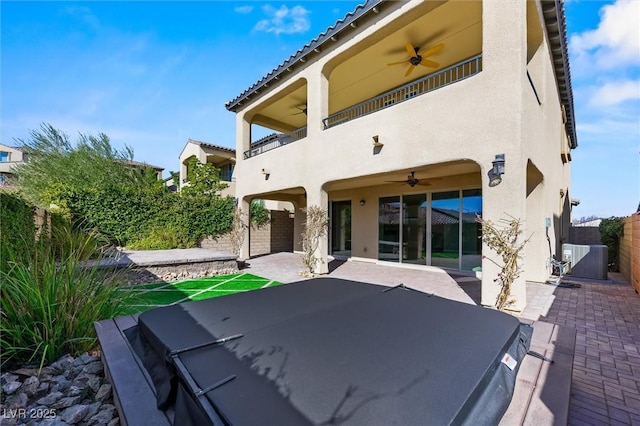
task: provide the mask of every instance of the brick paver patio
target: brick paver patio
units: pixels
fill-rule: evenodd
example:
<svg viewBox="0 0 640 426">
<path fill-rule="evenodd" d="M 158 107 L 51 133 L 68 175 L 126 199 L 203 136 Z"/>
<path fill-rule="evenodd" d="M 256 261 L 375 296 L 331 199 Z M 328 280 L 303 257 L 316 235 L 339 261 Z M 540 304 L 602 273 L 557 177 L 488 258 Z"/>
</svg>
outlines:
<svg viewBox="0 0 640 426">
<path fill-rule="evenodd" d="M 608 284 L 581 281 L 582 288 L 556 288 L 554 292 L 555 299 L 546 315 L 541 320 L 575 328 L 577 332 L 570 409 L 570 425 L 640 425 L 640 298 L 629 284 L 618 274 L 609 274 L 613 282 Z"/>
<path fill-rule="evenodd" d="M 576 340 L 569 417 L 569 425 L 640 425 L 640 297 L 620 274 L 610 274 L 611 282 L 580 280 L 581 288 L 564 288 L 536 283 L 527 283 L 528 306 L 522 314 L 522 318 L 543 321 L 574 328 L 576 332 Z M 430 270 L 415 270 L 356 262 L 333 262 L 330 276 L 389 285 L 401 283 L 444 297 L 469 303 L 479 303 L 480 282 L 472 277 L 463 277 Z M 251 260 L 249 272 L 286 282 L 302 279 L 296 274 L 301 268 L 299 256 L 289 253 L 280 253 Z"/>
</svg>

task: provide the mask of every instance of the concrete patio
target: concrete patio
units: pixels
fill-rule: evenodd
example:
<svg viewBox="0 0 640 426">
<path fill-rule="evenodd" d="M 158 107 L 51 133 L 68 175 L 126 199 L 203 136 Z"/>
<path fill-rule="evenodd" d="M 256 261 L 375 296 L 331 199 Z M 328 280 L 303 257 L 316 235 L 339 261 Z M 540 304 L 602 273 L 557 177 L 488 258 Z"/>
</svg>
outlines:
<svg viewBox="0 0 640 426">
<path fill-rule="evenodd" d="M 618 274 L 610 274 L 610 281 L 572 280 L 581 284 L 580 288 L 565 288 L 531 282 L 527 283 L 528 306 L 521 315 L 523 320 L 538 321 L 576 329 L 576 338 L 568 421 L 569 425 L 640 425 L 640 354 L 638 350 L 640 343 L 640 298 L 629 284 Z M 359 262 L 343 262 L 334 260 L 329 266 L 330 276 L 386 285 L 402 284 L 436 295 L 466 303 L 479 303 L 480 281 L 474 277 L 446 273 L 441 271 L 409 269 Z M 303 279 L 297 274 L 302 268 L 299 256 L 291 253 L 279 253 L 248 260 L 247 272 L 283 282 L 291 282 Z M 535 416 L 525 418 L 525 423 L 532 423 Z"/>
</svg>

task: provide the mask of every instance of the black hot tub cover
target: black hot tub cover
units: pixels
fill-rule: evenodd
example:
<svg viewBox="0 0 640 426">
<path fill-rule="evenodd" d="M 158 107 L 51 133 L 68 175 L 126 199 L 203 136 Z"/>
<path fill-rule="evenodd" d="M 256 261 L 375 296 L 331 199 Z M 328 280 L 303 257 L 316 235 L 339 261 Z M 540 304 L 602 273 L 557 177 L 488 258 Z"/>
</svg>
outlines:
<svg viewBox="0 0 640 426">
<path fill-rule="evenodd" d="M 470 424 L 496 424 L 505 412 L 511 399 L 519 366 L 529 347 L 532 329 L 507 314 L 430 295 L 402 287 L 391 288 L 332 278 L 319 278 L 267 289 L 155 309 L 139 316 L 138 325 L 126 333 L 156 386 L 159 409 L 175 406 L 175 425 L 221 424 L 250 425 L 257 424 L 353 424 L 357 425 Z"/>
</svg>

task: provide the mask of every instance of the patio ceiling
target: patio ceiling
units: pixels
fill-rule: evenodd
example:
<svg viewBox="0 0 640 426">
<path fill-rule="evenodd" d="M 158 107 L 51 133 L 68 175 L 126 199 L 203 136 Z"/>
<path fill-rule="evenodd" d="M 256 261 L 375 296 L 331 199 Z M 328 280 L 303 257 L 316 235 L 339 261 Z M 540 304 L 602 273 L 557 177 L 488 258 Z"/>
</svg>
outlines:
<svg viewBox="0 0 640 426">
<path fill-rule="evenodd" d="M 329 75 L 329 112 L 332 113 L 439 70 L 481 52 L 482 48 L 482 2 L 450 2 L 426 2 L 382 29 L 367 39 L 351 48 L 328 63 L 325 70 Z M 288 132 L 306 125 L 306 115 L 300 113 L 307 102 L 307 82 L 303 79 L 293 84 L 277 98 L 255 112 L 251 122 L 281 132 Z M 390 66 L 386 64 L 409 59 L 405 47 L 407 43 L 423 49 L 441 43 L 445 44 L 444 50 L 430 58 L 439 63 L 439 68 L 416 67 L 410 76 L 404 77 L 408 65 Z"/>
</svg>

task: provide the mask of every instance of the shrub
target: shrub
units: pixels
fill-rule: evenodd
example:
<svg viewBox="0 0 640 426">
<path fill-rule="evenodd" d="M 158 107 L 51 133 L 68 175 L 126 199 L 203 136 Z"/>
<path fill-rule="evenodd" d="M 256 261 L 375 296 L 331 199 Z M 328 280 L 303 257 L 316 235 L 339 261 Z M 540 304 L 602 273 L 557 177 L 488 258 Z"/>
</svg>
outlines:
<svg viewBox="0 0 640 426">
<path fill-rule="evenodd" d="M 135 241 L 127 245 L 127 248 L 134 250 L 162 250 L 178 248 L 186 248 L 191 246 L 188 241 L 185 241 L 178 231 L 172 227 L 160 228 L 156 227 L 151 229 L 145 237 L 137 241 Z"/>
<path fill-rule="evenodd" d="M 250 207 L 251 211 L 250 213 L 251 221 L 252 225 L 259 228 L 265 225 L 270 222 L 270 214 L 269 210 L 265 208 L 264 201 L 262 200 L 252 200 Z"/>
<path fill-rule="evenodd" d="M 52 362 L 66 353 L 76 354 L 95 348 L 96 340 L 93 322 L 123 314 L 128 292 L 118 292 L 121 276 L 113 271 L 100 269 L 95 262 L 90 266 L 84 262 L 90 258 L 102 259 L 101 252 L 96 247 L 97 236 L 92 234 L 81 234 L 65 226 L 52 230 L 52 240 L 44 240 L 38 245 L 29 262 L 22 262 L 13 252 L 9 253 L 9 269 L 0 273 L 2 284 L 0 302 L 2 317 L 0 323 L 0 344 L 3 366 L 37 362 L 41 365 Z M 53 240 L 63 243 L 58 247 L 54 247 Z"/>
<path fill-rule="evenodd" d="M 495 264 L 502 269 L 498 276 L 493 280 L 500 285 L 500 291 L 495 302 L 495 306 L 498 310 L 502 311 L 506 310 L 516 302 L 511 297 L 511 287 L 523 270 L 517 261 L 522 258 L 522 252 L 529 239 L 521 240 L 522 225 L 519 219 L 513 218 L 499 220 L 503 225 L 496 225 L 491 221 L 477 216 L 476 221 L 481 224 L 482 230 L 482 241 L 502 259 L 502 265 L 490 259 Z"/>
<path fill-rule="evenodd" d="M 603 219 L 600 224 L 599 228 L 601 235 L 601 239 L 602 243 L 608 246 L 608 260 L 609 270 L 615 272 L 619 272 L 619 244 L 624 232 L 624 223 L 623 218 L 614 217 L 607 219 Z"/>
<path fill-rule="evenodd" d="M 27 202 L 16 193 L 0 191 L 0 239 L 2 242 L 0 246 L 0 271 L 6 271 L 8 267 L 8 261 L 10 254 L 14 259 L 23 263 L 27 262 L 30 258 L 35 248 L 34 206 Z"/>
<path fill-rule="evenodd" d="M 307 217 L 302 236 L 302 243 L 303 249 L 302 260 L 304 269 L 302 273 L 305 276 L 313 276 L 316 265 L 319 260 L 315 255 L 315 252 L 319 246 L 320 238 L 326 235 L 329 220 L 327 212 L 319 206 L 311 206 L 307 208 Z"/>
</svg>

